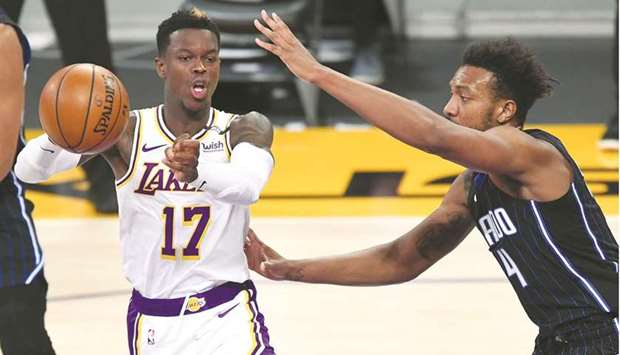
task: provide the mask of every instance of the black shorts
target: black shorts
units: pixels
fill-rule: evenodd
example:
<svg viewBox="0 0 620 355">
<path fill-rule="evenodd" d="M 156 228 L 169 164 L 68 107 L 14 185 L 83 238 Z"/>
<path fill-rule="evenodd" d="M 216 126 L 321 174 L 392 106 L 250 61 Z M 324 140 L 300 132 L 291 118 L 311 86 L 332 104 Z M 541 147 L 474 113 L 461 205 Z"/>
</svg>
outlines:
<svg viewBox="0 0 620 355">
<path fill-rule="evenodd" d="M 615 355 L 619 353 L 618 342 L 618 329 L 613 319 L 599 327 L 596 327 L 566 335 L 560 335 L 538 336 L 536 339 L 536 346 L 533 355 L 580 355 L 584 354 L 591 355 Z"/>
<path fill-rule="evenodd" d="M 4 355 L 51 355 L 55 354 L 44 326 L 44 316 L 46 309 L 46 298 L 48 286 L 42 271 L 30 284 L 4 288 L 0 288 L 0 347 Z"/>
</svg>

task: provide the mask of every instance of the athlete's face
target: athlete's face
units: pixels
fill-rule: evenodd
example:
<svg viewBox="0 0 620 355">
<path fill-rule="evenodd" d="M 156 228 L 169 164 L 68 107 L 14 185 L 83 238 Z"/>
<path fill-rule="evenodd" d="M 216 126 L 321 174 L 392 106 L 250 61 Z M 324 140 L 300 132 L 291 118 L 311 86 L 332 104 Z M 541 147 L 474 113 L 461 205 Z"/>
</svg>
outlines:
<svg viewBox="0 0 620 355">
<path fill-rule="evenodd" d="M 158 75 L 165 80 L 165 92 L 167 104 L 181 104 L 186 111 L 194 113 L 208 109 L 211 105 L 211 99 L 219 81 L 220 63 L 218 43 L 216 35 L 211 31 L 204 29 L 187 28 L 178 30 L 170 34 L 170 42 L 163 56 L 155 58 Z"/>
<path fill-rule="evenodd" d="M 450 82 L 451 97 L 445 106 L 443 112 L 446 117 L 457 124 L 471 128 L 483 131 L 506 122 L 514 116 L 514 112 L 509 111 L 514 107 L 515 109 L 514 101 L 497 98 L 493 88 L 494 74 L 486 69 L 465 65 L 458 69 Z"/>
</svg>

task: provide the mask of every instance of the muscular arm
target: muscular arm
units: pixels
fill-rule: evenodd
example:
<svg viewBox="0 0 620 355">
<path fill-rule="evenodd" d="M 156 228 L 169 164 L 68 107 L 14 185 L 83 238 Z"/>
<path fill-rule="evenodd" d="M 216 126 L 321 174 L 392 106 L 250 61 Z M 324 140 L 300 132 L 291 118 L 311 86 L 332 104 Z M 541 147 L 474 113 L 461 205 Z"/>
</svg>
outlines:
<svg viewBox="0 0 620 355">
<path fill-rule="evenodd" d="M 46 180 L 54 174 L 74 168 L 82 164 L 96 155 L 80 155 L 67 151 L 56 145 L 49 140 L 48 136 L 44 134 L 31 140 L 27 144 L 17 157 L 17 161 L 15 165 L 15 173 L 21 180 L 30 183 L 38 183 Z M 136 117 L 131 113 L 128 126 L 117 143 L 102 154 L 112 168 L 116 177 L 119 178 L 127 171 L 133 143 L 132 138 L 136 121 Z"/>
<path fill-rule="evenodd" d="M 23 73 L 24 69 L 21 46 L 17 34 L 13 28 L 9 25 L 0 24 L 0 51 L 4 60 L 0 67 L 0 128 L 0 140 L 3 144 L 3 148 L 0 151 L 0 180 L 4 179 L 10 171 L 14 161 L 18 138 L 24 106 L 24 77 Z"/>
<path fill-rule="evenodd" d="M 466 204 L 465 183 L 468 173 L 461 176 L 456 180 L 439 208 L 417 226 L 394 241 L 353 253 L 337 256 L 298 260 L 282 260 L 274 262 L 267 261 L 261 269 L 257 260 L 266 247 L 259 241 L 251 241 L 250 244 L 261 244 L 263 251 L 248 246 L 245 252 L 249 254 L 250 267 L 267 277 L 313 283 L 322 283 L 346 285 L 379 285 L 399 283 L 413 279 L 455 248 L 473 228 L 473 222 Z M 267 254 L 278 255 L 269 248 Z"/>
<path fill-rule="evenodd" d="M 544 190 L 556 188 L 554 184 L 545 182 L 555 179 L 563 181 L 562 191 L 554 191 L 552 195 L 557 197 L 565 192 L 570 181 L 570 171 L 560 153 L 549 144 L 536 140 L 514 127 L 499 127 L 484 132 L 458 125 L 448 120 L 421 104 L 382 89 L 358 81 L 318 63 L 288 28 L 286 24 L 276 16 L 262 12 L 261 16 L 267 27 L 255 20 L 255 25 L 272 43 L 256 40 L 258 45 L 278 56 L 295 75 L 316 85 L 354 111 L 361 117 L 401 141 L 411 146 L 442 157 L 471 169 L 495 175 L 505 176 L 529 188 L 535 187 L 544 192 L 537 191 L 518 195 L 523 198 L 549 199 Z"/>
<path fill-rule="evenodd" d="M 133 140 L 137 122 L 137 117 L 135 111 L 130 111 L 128 124 L 125 130 L 122 134 L 118 142 L 109 149 L 101 153 L 104 158 L 112 169 L 117 180 L 126 173 L 129 165 L 133 148 Z M 84 162 L 93 156 L 83 156 L 80 161 L 80 165 Z"/>
<path fill-rule="evenodd" d="M 560 169 L 563 160 L 561 154 L 548 143 L 534 139 L 519 129 L 511 126 L 501 126 L 485 131 L 481 131 L 456 124 L 415 101 L 409 100 L 385 90 L 355 80 L 322 65 L 313 80 L 315 84 L 353 110 L 366 120 L 406 144 L 436 155 L 471 169 L 488 173 L 508 176 L 523 183 L 528 183 L 532 172 L 536 173 L 536 167 L 554 165 Z"/>
</svg>

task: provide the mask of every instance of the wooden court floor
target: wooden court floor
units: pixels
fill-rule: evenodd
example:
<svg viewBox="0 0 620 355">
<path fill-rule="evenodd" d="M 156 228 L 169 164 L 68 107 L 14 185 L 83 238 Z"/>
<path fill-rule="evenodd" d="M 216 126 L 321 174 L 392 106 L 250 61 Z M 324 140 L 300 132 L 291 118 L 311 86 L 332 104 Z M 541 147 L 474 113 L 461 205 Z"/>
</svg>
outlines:
<svg viewBox="0 0 620 355">
<path fill-rule="evenodd" d="M 523 312 L 513 291 L 480 235 L 474 231 L 457 249 L 415 281 L 399 285 L 382 287 L 346 287 L 270 281 L 253 274 L 258 290 L 258 300 L 270 331 L 273 344 L 279 354 L 296 355 L 343 354 L 447 354 L 506 355 L 531 354 L 536 329 Z M 39 219 L 36 223 L 46 259 L 46 275 L 50 285 L 47 318 L 47 327 L 58 354 L 127 354 L 125 317 L 130 288 L 122 275 L 116 218 L 80 219 Z M 254 218 L 251 224 L 259 235 L 284 255 L 290 257 L 306 257 L 352 251 L 390 240 L 412 228 L 421 219 L 398 217 L 320 217 L 316 218 Z M 608 219 L 614 231 L 618 230 L 618 217 Z"/>
</svg>

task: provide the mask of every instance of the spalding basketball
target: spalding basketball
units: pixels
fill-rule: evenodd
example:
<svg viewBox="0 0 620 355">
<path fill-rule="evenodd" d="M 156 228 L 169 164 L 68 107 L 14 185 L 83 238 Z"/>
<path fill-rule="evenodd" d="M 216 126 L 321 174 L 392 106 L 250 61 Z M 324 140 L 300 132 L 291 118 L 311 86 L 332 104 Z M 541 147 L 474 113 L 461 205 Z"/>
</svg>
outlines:
<svg viewBox="0 0 620 355">
<path fill-rule="evenodd" d="M 127 91 L 119 79 L 111 72 L 103 67 L 92 64 L 81 63 L 65 67 L 53 74 L 44 87 L 40 96 L 39 115 L 42 127 L 54 143 L 74 153 L 87 154 L 96 154 L 106 150 L 116 143 L 127 126 L 129 110 L 129 103 Z"/>
</svg>

